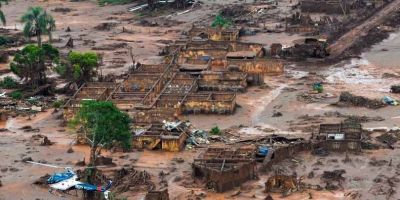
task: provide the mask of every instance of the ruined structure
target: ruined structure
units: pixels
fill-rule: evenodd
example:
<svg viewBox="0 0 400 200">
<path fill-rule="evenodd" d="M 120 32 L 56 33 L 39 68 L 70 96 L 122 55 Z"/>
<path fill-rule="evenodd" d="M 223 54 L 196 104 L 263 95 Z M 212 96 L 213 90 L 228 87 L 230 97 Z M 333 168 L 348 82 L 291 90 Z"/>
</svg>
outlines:
<svg viewBox="0 0 400 200">
<path fill-rule="evenodd" d="M 243 183 L 254 178 L 256 173 L 256 162 L 254 158 L 255 148 L 246 148 L 242 147 L 237 149 L 225 148 L 208 148 L 206 152 L 195 159 L 192 165 L 193 171 L 193 175 L 196 181 L 200 181 L 205 183 L 207 188 L 212 189 L 218 192 L 223 192 L 231 189 L 234 187 L 240 186 Z"/>
<path fill-rule="evenodd" d="M 114 89 L 116 85 L 115 83 L 103 82 L 87 82 L 89 83 L 84 83 L 75 93 L 66 103 L 64 106 L 64 111 L 63 113 L 64 119 L 68 120 L 72 119 L 75 113 L 77 112 L 81 105 L 81 101 L 88 100 L 94 100 L 98 101 L 107 99 Z"/>
<path fill-rule="evenodd" d="M 200 26 L 194 26 L 188 31 L 188 35 L 191 40 L 200 39 L 208 39 L 214 41 L 236 41 L 239 39 L 239 35 L 240 29 L 236 28 L 216 28 Z"/>
<path fill-rule="evenodd" d="M 169 200 L 169 198 L 168 189 L 165 189 L 161 190 L 152 190 L 147 193 L 144 199 L 145 200 Z"/>
<path fill-rule="evenodd" d="M 348 13 L 351 3 L 350 1 L 338 0 L 302 0 L 299 2 L 302 13 L 303 12 L 313 12 L 333 14 L 339 14 Z"/>
<path fill-rule="evenodd" d="M 267 181 L 265 183 L 265 192 L 270 193 L 268 192 L 282 193 L 285 195 L 289 194 L 298 190 L 299 188 L 300 178 L 298 181 L 296 176 L 279 175 L 276 175 L 269 177 Z"/>
<path fill-rule="evenodd" d="M 314 148 L 323 148 L 327 150 L 344 152 L 345 151 L 351 151 L 356 152 L 361 151 L 362 128 L 361 124 L 349 123 L 341 123 L 337 124 L 321 124 L 319 130 L 317 134 L 313 135 L 313 139 L 316 143 Z"/>
<path fill-rule="evenodd" d="M 265 75 L 282 74 L 284 67 L 282 61 L 275 59 L 267 59 L 263 45 L 254 43 L 244 43 L 237 41 L 239 34 L 239 29 L 199 29 L 195 27 L 189 31 L 190 41 L 178 41 L 174 44 L 165 48 L 163 52 L 166 54 L 164 63 L 155 65 L 141 65 L 130 71 L 126 78 L 120 83 L 85 83 L 64 106 L 64 116 L 68 121 L 79 108 L 81 100 L 105 100 L 113 102 L 118 108 L 128 113 L 133 120 L 135 127 L 133 146 L 137 148 L 158 149 L 170 151 L 178 151 L 183 148 L 187 135 L 183 130 L 173 131 L 166 131 L 162 129 L 161 125 L 164 120 L 170 121 L 175 120 L 182 114 L 231 114 L 235 112 L 236 106 L 236 92 L 244 92 L 249 84 L 262 85 Z M 208 36 L 202 40 L 194 40 L 195 34 L 204 34 Z"/>
<path fill-rule="evenodd" d="M 187 127 L 184 123 L 180 123 L 175 129 L 171 130 L 166 129 L 162 124 L 153 124 L 142 126 L 138 126 L 134 127 L 133 143 L 133 147 L 139 149 L 145 149 L 154 150 L 159 149 L 161 150 L 177 152 L 184 148 L 185 142 L 189 133 Z"/>
</svg>

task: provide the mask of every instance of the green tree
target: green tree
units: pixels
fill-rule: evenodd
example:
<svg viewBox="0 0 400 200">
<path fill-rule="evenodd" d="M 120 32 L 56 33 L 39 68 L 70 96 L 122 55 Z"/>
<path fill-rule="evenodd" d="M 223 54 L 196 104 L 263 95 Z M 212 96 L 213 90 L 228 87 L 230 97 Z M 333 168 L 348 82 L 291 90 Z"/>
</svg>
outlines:
<svg viewBox="0 0 400 200">
<path fill-rule="evenodd" d="M 8 1 L 9 0 L 0 0 L 0 20 L 3 25 L 6 25 L 6 19 L 4 14 L 2 10 L 1 11 L 2 3 L 3 2 L 5 2 L 7 5 Z"/>
<path fill-rule="evenodd" d="M 42 45 L 42 35 L 45 34 L 49 35 L 49 37 L 50 41 L 52 37 L 51 32 L 55 30 L 55 21 L 51 15 L 47 14 L 47 12 L 40 7 L 30 7 L 26 13 L 21 17 L 21 21 L 25 24 L 24 27 L 23 34 L 24 32 L 25 37 L 30 38 L 30 37 L 35 35 L 37 38 L 37 43 L 39 47 Z"/>
<path fill-rule="evenodd" d="M 127 114 L 119 110 L 112 102 L 104 101 L 83 101 L 82 106 L 70 124 L 74 127 L 80 127 L 83 132 L 83 137 L 86 139 L 90 146 L 90 166 L 93 166 L 98 155 L 100 155 L 102 148 L 108 149 L 116 145 L 122 146 L 125 149 L 129 149 L 131 146 L 130 118 Z"/>
<path fill-rule="evenodd" d="M 35 45 L 28 45 L 21 50 L 21 51 L 16 53 L 14 59 L 10 64 L 11 71 L 33 87 L 42 85 L 42 84 L 46 83 L 46 69 L 47 71 L 46 63 L 51 64 L 58 61 L 59 57 L 59 53 L 57 49 L 48 44 L 44 44 L 41 48 Z"/>
<path fill-rule="evenodd" d="M 70 52 L 68 56 L 68 58 L 70 65 L 72 69 L 72 76 L 74 80 L 79 81 L 87 81 L 91 79 L 95 74 L 95 70 L 98 66 L 99 59 L 97 54 L 93 52 L 79 53 L 81 52 Z"/>
<path fill-rule="evenodd" d="M 232 22 L 229 20 L 225 18 L 221 15 L 220 14 L 216 16 L 211 25 L 213 27 L 222 28 L 226 28 L 232 25 Z"/>
</svg>

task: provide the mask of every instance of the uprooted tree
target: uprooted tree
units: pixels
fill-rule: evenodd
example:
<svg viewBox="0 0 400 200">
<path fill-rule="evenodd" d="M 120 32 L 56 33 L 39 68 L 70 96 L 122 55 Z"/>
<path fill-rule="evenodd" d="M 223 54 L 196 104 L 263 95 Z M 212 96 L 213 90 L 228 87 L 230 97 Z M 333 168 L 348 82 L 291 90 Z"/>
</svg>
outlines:
<svg viewBox="0 0 400 200">
<path fill-rule="evenodd" d="M 48 44 L 44 44 L 44 45 L 40 47 L 35 45 L 28 45 L 20 51 L 16 53 L 14 59 L 10 64 L 10 68 L 12 72 L 22 79 L 25 83 L 29 85 L 33 88 L 40 86 L 46 83 L 46 74 L 47 66 L 52 64 L 58 62 L 59 56 L 59 51 L 55 48 Z"/>
<path fill-rule="evenodd" d="M 8 3 L 8 0 L 0 0 L 0 22 L 4 25 L 6 25 L 6 19 L 4 13 L 1 9 L 2 5 L 2 2 Z"/>
<path fill-rule="evenodd" d="M 49 37 L 50 43 L 52 38 L 51 32 L 55 30 L 56 27 L 54 18 L 46 12 L 43 8 L 39 7 L 30 7 L 26 13 L 21 17 L 21 21 L 24 23 L 24 27 L 23 32 L 25 36 L 25 37 L 29 38 L 33 36 L 37 36 L 37 43 L 39 47 L 42 45 L 42 35 L 46 33 Z"/>
</svg>

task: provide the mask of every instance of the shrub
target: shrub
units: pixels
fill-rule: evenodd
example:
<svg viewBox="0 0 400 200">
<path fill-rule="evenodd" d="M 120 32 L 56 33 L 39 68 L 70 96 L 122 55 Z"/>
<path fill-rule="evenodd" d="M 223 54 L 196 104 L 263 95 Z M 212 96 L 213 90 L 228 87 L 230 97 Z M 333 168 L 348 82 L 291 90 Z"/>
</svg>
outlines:
<svg viewBox="0 0 400 200">
<path fill-rule="evenodd" d="M 13 89 L 17 87 L 18 86 L 18 82 L 16 80 L 9 76 L 8 76 L 4 78 L 3 81 L 0 82 L 0 87 L 2 88 L 9 89 Z"/>
<path fill-rule="evenodd" d="M 59 108 L 64 105 L 64 101 L 62 100 L 57 100 L 53 102 L 53 107 L 55 108 Z"/>
<path fill-rule="evenodd" d="M 220 135 L 221 133 L 221 131 L 218 126 L 214 126 L 216 127 L 211 128 L 210 133 L 212 135 Z"/>
<path fill-rule="evenodd" d="M 23 98 L 23 96 L 22 92 L 18 91 L 13 91 L 10 95 L 11 98 L 17 100 L 19 100 Z"/>
<path fill-rule="evenodd" d="M 0 36 L 0 46 L 4 45 L 8 45 L 6 44 L 10 43 L 10 39 L 4 36 Z"/>
</svg>

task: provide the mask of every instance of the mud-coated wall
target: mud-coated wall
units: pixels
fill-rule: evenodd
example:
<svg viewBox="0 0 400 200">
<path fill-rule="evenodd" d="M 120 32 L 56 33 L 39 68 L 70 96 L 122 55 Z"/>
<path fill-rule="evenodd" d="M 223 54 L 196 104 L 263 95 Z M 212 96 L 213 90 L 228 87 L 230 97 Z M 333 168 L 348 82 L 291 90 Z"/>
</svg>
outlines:
<svg viewBox="0 0 400 200">
<path fill-rule="evenodd" d="M 161 137 L 162 145 L 162 150 L 166 151 L 177 152 L 181 150 L 185 147 L 185 142 L 187 138 L 186 134 L 184 133 L 183 133 L 179 136 L 174 136 L 174 138 L 165 138 Z"/>
<path fill-rule="evenodd" d="M 205 167 L 201 165 L 194 164 L 192 165 L 193 171 L 193 176 L 198 179 L 205 181 L 207 187 L 211 187 L 218 192 L 223 192 L 239 186 L 246 181 L 251 180 L 255 177 L 256 166 L 255 161 L 250 161 L 247 163 L 243 163 L 239 164 L 233 169 L 220 171 L 213 168 Z M 222 162 L 221 165 L 222 167 Z"/>
<path fill-rule="evenodd" d="M 315 144 L 314 143 L 314 148 L 322 148 L 329 151 L 344 152 L 360 152 L 361 150 L 361 141 L 351 140 L 339 140 L 341 141 L 335 140 L 325 140 L 327 141 L 322 141 Z"/>
<path fill-rule="evenodd" d="M 294 156 L 298 153 L 305 151 L 310 151 L 312 148 L 312 144 L 308 142 L 303 142 L 305 143 L 301 143 L 291 144 L 287 146 L 279 147 L 275 148 L 272 156 L 265 159 L 263 163 L 263 169 L 268 169 L 273 165 L 282 161 L 283 160 L 290 158 Z"/>
<path fill-rule="evenodd" d="M 229 100 L 222 100 L 196 99 L 189 99 L 183 104 L 182 108 L 182 112 L 186 114 L 198 114 L 202 113 L 207 114 L 230 114 L 234 113 L 236 104 L 236 99 L 235 97 Z"/>
<path fill-rule="evenodd" d="M 192 50 L 184 50 L 180 52 L 179 57 L 179 58 L 183 58 L 198 59 L 204 56 L 210 56 L 214 58 L 224 58 L 228 51 L 227 49 L 194 49 Z"/>
<path fill-rule="evenodd" d="M 261 73 L 265 74 L 272 75 L 282 74 L 284 71 L 284 65 L 282 61 L 281 60 L 273 59 L 254 59 L 256 60 L 250 59 L 228 59 L 227 62 L 226 66 L 239 66 L 240 70 L 247 73 Z"/>
</svg>

